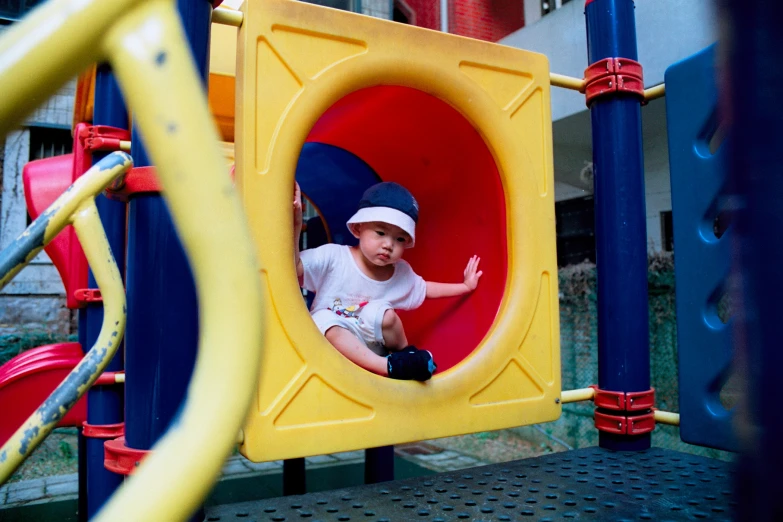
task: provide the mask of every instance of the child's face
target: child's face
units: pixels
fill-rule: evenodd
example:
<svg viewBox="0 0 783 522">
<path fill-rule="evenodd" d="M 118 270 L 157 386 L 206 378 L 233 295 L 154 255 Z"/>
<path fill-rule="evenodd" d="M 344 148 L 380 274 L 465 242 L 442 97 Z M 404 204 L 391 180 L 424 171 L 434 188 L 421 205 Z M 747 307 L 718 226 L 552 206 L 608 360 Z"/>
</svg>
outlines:
<svg viewBox="0 0 783 522">
<path fill-rule="evenodd" d="M 359 248 L 366 259 L 376 266 L 390 266 L 400 260 L 406 245 L 410 240 L 410 236 L 400 228 L 390 224 L 378 222 L 361 223 L 358 228 L 359 236 Z"/>
</svg>

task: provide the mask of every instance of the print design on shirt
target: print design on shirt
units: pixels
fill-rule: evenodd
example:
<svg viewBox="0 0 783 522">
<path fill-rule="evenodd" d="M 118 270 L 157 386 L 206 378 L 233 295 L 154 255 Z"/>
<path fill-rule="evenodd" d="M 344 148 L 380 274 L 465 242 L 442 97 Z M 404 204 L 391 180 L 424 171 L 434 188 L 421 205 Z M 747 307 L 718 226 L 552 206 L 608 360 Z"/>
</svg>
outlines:
<svg viewBox="0 0 783 522">
<path fill-rule="evenodd" d="M 339 316 L 347 318 L 352 318 L 359 319 L 359 314 L 364 306 L 368 304 L 367 300 L 362 302 L 357 305 L 352 305 L 347 307 L 343 307 L 341 298 L 336 298 L 333 303 L 332 307 L 327 309 L 332 311 Z"/>
</svg>

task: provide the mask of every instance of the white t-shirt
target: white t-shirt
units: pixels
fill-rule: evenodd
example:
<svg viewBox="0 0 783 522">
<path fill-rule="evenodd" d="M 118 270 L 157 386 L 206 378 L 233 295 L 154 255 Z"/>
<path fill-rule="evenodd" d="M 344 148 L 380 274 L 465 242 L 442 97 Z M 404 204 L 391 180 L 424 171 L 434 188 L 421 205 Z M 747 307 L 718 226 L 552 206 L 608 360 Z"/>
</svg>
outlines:
<svg viewBox="0 0 783 522">
<path fill-rule="evenodd" d="M 426 282 L 416 274 L 408 263 L 402 260 L 394 264 L 395 270 L 390 280 L 382 281 L 373 280 L 361 271 L 354 259 L 348 246 L 333 244 L 327 244 L 317 248 L 303 251 L 300 255 L 304 270 L 304 289 L 315 292 L 316 296 L 311 308 L 312 313 L 324 309 L 332 310 L 339 315 L 350 316 L 352 312 L 360 310 L 366 303 L 378 300 L 388 302 L 394 309 L 409 310 L 420 307 L 426 296 Z"/>
</svg>

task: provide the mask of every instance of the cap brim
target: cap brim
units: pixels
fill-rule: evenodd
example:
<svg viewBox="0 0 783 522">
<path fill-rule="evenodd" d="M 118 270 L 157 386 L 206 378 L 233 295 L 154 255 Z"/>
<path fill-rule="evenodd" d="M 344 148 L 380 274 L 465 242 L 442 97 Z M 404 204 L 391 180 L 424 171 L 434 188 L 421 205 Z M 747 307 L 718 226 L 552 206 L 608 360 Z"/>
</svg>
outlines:
<svg viewBox="0 0 783 522">
<path fill-rule="evenodd" d="M 415 243 L 415 222 L 410 216 L 398 210 L 387 207 L 367 207 L 359 210 L 348 220 L 347 227 L 354 236 L 358 238 L 358 232 L 354 225 L 370 222 L 381 222 L 397 226 L 408 234 L 411 239 L 405 248 L 412 248 Z"/>
</svg>

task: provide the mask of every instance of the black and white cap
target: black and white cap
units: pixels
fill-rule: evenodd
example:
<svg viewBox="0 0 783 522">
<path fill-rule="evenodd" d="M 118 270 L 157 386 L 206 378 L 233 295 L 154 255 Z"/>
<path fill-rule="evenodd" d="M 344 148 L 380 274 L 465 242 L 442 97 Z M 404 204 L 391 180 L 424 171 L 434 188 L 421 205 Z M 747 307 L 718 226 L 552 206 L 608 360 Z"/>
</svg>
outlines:
<svg viewBox="0 0 783 522">
<path fill-rule="evenodd" d="M 374 222 L 381 222 L 397 226 L 410 235 L 411 239 L 405 248 L 412 248 L 415 243 L 415 227 L 418 220 L 419 206 L 412 194 L 401 185 L 394 182 L 383 182 L 372 186 L 366 190 L 359 203 L 357 212 L 348 220 L 347 225 L 353 235 L 358 238 L 358 231 L 354 225 L 361 223 Z"/>
</svg>

